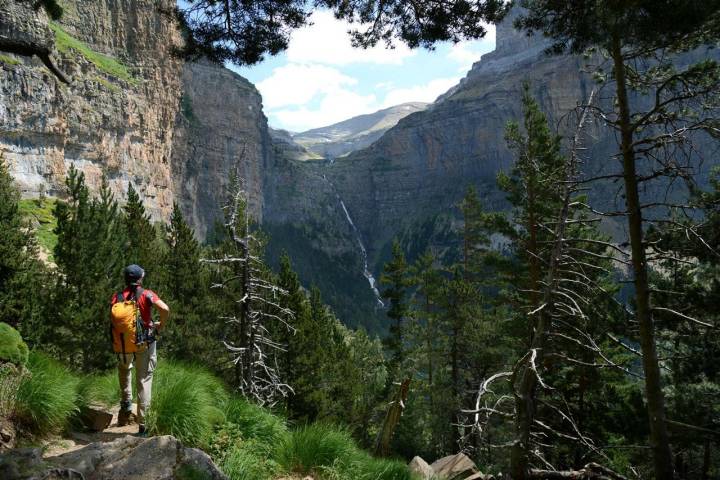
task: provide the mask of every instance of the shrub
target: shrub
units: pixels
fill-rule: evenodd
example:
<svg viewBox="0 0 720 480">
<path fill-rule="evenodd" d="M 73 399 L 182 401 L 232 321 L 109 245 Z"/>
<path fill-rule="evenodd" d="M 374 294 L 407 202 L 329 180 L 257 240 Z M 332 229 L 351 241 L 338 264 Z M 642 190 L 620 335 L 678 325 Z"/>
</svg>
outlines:
<svg viewBox="0 0 720 480">
<path fill-rule="evenodd" d="M 288 433 L 285 423 L 282 419 L 259 406 L 251 403 L 244 398 L 234 397 L 227 404 L 225 410 L 226 421 L 234 424 L 238 427 L 242 438 L 246 440 L 254 440 L 262 446 L 270 447 L 276 445 L 284 439 Z"/>
<path fill-rule="evenodd" d="M 276 452 L 276 457 L 279 464 L 288 472 L 295 472 L 303 474 L 326 467 L 332 467 L 338 465 L 350 465 L 358 450 L 348 432 L 332 426 L 319 423 L 301 427 L 291 433 L 282 441 L 278 445 Z"/>
<path fill-rule="evenodd" d="M 66 426 L 70 417 L 78 411 L 77 402 L 77 388 L 80 381 L 64 367 L 40 352 L 32 351 L 29 355 L 27 366 L 30 374 L 23 379 L 18 390 L 15 412 L 16 418 L 32 432 L 39 435 L 58 432 Z"/>
<path fill-rule="evenodd" d="M 0 363 L 5 362 L 9 362 L 20 367 L 25 366 L 28 360 L 28 349 L 19 332 L 6 323 L 0 322 Z"/>
<path fill-rule="evenodd" d="M 214 426 L 224 421 L 223 406 L 228 402 L 228 396 L 221 381 L 202 368 L 170 362 L 160 362 L 155 374 L 151 406 L 148 413 L 147 426 L 152 434 L 171 434 L 187 445 L 203 446 L 208 444 Z"/>
</svg>

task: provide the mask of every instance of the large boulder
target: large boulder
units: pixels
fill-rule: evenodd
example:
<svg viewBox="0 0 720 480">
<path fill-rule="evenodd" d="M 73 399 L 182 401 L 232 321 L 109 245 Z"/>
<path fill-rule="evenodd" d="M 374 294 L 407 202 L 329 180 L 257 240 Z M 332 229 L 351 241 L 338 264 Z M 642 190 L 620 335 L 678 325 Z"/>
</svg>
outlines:
<svg viewBox="0 0 720 480">
<path fill-rule="evenodd" d="M 73 478 L 88 480 L 143 480 L 147 479 L 160 480 L 199 478 L 206 480 L 227 480 L 226 476 L 216 467 L 209 456 L 200 450 L 183 446 L 178 440 L 171 436 L 162 436 L 147 438 L 124 436 L 110 442 L 100 442 L 92 443 L 80 449 L 56 456 L 42 459 L 36 451 L 12 450 L 0 456 L 0 477 L 4 480 L 28 480 L 43 478 Z"/>
<path fill-rule="evenodd" d="M 415 456 L 411 461 L 408 466 L 410 471 L 418 476 L 421 480 L 430 480 L 434 475 L 434 470 L 425 460 L 418 456 Z"/>
<path fill-rule="evenodd" d="M 447 456 L 435 461 L 431 466 L 437 478 L 444 480 L 464 479 L 479 472 L 478 468 L 471 459 L 462 453 Z"/>
</svg>

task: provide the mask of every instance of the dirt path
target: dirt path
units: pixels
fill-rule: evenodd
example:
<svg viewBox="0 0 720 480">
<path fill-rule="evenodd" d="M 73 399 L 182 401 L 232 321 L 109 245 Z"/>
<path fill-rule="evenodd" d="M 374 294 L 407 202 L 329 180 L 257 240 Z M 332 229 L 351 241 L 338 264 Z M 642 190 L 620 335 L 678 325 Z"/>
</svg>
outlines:
<svg viewBox="0 0 720 480">
<path fill-rule="evenodd" d="M 68 437 L 61 437 L 52 439 L 43 445 L 44 449 L 43 457 L 46 458 L 58 456 L 73 451 L 80 449 L 91 443 L 100 442 L 110 442 L 124 436 L 137 434 L 138 426 L 134 424 L 119 427 L 117 423 L 119 407 L 115 407 L 107 411 L 113 414 L 113 418 L 110 427 L 101 432 L 71 432 Z M 132 409 L 135 410 L 135 405 Z"/>
</svg>

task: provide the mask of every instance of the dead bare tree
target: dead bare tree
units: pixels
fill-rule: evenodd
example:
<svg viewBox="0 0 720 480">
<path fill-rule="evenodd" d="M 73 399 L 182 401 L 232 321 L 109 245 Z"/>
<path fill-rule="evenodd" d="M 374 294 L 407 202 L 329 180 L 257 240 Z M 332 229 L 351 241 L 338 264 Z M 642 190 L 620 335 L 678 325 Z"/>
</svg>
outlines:
<svg viewBox="0 0 720 480">
<path fill-rule="evenodd" d="M 280 398 L 292 392 L 291 386 L 283 380 L 278 365 L 278 353 L 285 351 L 283 345 L 272 338 L 270 324 L 276 324 L 293 332 L 294 311 L 282 306 L 279 299 L 289 293 L 272 282 L 259 254 L 259 240 L 252 232 L 250 218 L 247 208 L 248 200 L 238 173 L 231 184 L 232 194 L 228 203 L 224 208 L 226 220 L 224 226 L 228 239 L 228 248 L 224 249 L 214 258 L 203 259 L 206 263 L 221 269 L 222 280 L 213 284 L 212 288 L 239 292 L 240 298 L 234 300 L 233 310 L 220 318 L 231 326 L 229 337 L 222 341 L 232 360 L 236 385 L 243 395 L 261 404 L 273 404 Z"/>
<path fill-rule="evenodd" d="M 589 324 L 596 314 L 594 299 L 602 296 L 610 297 L 597 279 L 611 272 L 611 263 L 619 256 L 611 254 L 615 245 L 598 237 L 586 236 L 589 225 L 597 222 L 597 218 L 588 215 L 579 199 L 583 190 L 580 174 L 580 154 L 584 149 L 581 144 L 582 131 L 588 121 L 595 94 L 593 90 L 587 106 L 580 108 L 574 135 L 561 175 L 564 180 L 555 190 L 561 208 L 553 218 L 535 218 L 537 230 L 550 234 L 548 240 L 536 240 L 547 245 L 547 253 L 536 259 L 542 275 L 537 283 L 539 288 L 530 296 L 528 320 L 534 327 L 529 348 L 511 370 L 494 374 L 480 383 L 474 408 L 467 411 L 469 432 L 483 436 L 491 418 L 511 419 L 513 423 L 513 438 L 507 443 L 497 446 L 511 449 L 511 478 L 576 478 L 619 479 L 624 477 L 600 465 L 589 463 L 580 470 L 558 471 L 542 452 L 553 448 L 553 441 L 569 441 L 582 445 L 597 458 L 607 458 L 594 441 L 583 433 L 566 402 L 545 377 L 554 363 L 596 368 L 610 368 L 628 371 L 625 366 L 617 364 L 602 349 L 596 332 L 590 332 Z M 505 381 L 506 394 L 495 395 L 491 388 L 498 381 Z M 550 421 L 537 415 L 540 408 L 555 419 Z M 585 352 L 578 359 L 573 355 L 576 351 Z"/>
</svg>

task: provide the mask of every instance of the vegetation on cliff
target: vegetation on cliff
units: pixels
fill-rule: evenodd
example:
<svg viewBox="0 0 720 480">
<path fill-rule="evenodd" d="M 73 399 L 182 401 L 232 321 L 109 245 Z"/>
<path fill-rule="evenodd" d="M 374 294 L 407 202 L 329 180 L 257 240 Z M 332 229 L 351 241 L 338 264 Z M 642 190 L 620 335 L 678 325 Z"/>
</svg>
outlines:
<svg viewBox="0 0 720 480">
<path fill-rule="evenodd" d="M 50 22 L 50 27 L 55 34 L 55 45 L 60 52 L 67 53 L 74 51 L 81 55 L 95 66 L 100 71 L 114 77 L 135 85 L 137 81 L 130 72 L 128 67 L 113 57 L 95 51 L 83 42 L 75 38 L 63 29 L 61 25 L 55 22 Z"/>
</svg>

